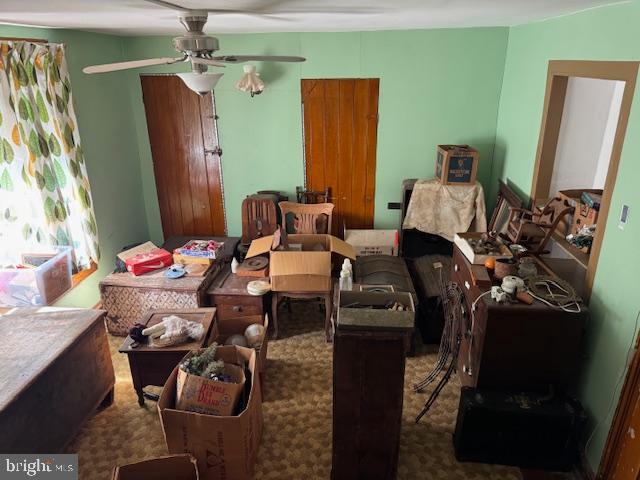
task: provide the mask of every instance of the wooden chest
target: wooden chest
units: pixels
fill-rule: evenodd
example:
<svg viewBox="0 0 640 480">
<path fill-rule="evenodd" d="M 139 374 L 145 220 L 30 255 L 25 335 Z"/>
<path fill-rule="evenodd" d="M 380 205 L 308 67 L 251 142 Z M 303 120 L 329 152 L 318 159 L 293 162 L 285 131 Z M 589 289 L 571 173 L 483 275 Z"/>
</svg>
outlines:
<svg viewBox="0 0 640 480">
<path fill-rule="evenodd" d="M 220 260 L 213 263 L 207 273 L 200 277 L 184 277 L 177 279 L 170 279 L 164 276 L 164 271 L 160 270 L 136 277 L 129 273 L 114 273 L 106 276 L 100 283 L 100 288 L 102 307 L 107 311 L 106 323 L 109 333 L 119 336 L 126 336 L 131 326 L 140 321 L 149 310 L 156 309 L 190 309 L 208 306 L 206 290 L 214 277 L 225 264 L 225 259 L 230 258 L 238 242 L 238 238 L 217 237 L 193 237 L 193 239 L 212 239 L 224 242 L 224 250 Z M 182 245 L 188 241 L 191 237 L 174 237 L 166 241 L 163 247 L 169 251 Z"/>
<path fill-rule="evenodd" d="M 517 304 L 498 304 L 488 294 L 478 301 L 475 315 L 471 314 L 472 302 L 489 289 L 473 285 L 470 263 L 456 246 L 453 255 L 452 280 L 459 285 L 464 294 L 466 306 L 464 332 L 458 362 L 458 370 L 462 385 L 483 388 L 497 388 L 546 389 L 551 385 L 563 389 L 574 379 L 579 365 L 583 333 L 588 315 L 586 307 L 578 315 L 549 307 L 538 301 L 531 305 Z"/>
<path fill-rule="evenodd" d="M 107 337 L 103 323 L 104 312 L 99 310 L 57 309 L 38 313 L 38 309 L 29 308 L 0 317 L 0 334 L 2 341 L 0 368 L 0 450 L 4 453 L 59 453 L 102 402 L 111 400 L 115 379 Z"/>
</svg>

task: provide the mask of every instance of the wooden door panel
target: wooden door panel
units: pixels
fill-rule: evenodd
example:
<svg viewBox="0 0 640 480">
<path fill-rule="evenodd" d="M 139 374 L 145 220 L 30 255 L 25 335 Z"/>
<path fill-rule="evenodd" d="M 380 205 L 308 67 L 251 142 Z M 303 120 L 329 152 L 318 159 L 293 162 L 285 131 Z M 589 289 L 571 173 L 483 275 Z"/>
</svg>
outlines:
<svg viewBox="0 0 640 480">
<path fill-rule="evenodd" d="M 373 228 L 375 182 L 379 79 L 314 79 L 301 81 L 302 94 L 305 143 L 306 185 L 308 189 L 321 191 L 328 187 L 331 189 L 331 202 L 335 205 L 332 230 L 340 235 L 344 224 L 349 228 Z"/>
<path fill-rule="evenodd" d="M 213 99 L 212 94 L 200 96 L 188 89 L 178 77 L 171 75 L 142 75 L 141 79 L 146 115 L 163 230 L 165 238 L 176 235 L 211 236 L 225 235 L 225 227 L 219 155 L 214 152 L 217 146 L 217 137 Z"/>
</svg>

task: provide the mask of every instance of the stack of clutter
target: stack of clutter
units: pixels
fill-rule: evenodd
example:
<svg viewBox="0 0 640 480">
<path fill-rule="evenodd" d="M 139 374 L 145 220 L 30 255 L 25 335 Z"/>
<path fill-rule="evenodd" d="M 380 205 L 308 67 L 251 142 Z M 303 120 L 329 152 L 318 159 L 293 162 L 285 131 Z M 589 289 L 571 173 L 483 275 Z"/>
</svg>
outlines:
<svg viewBox="0 0 640 480">
<path fill-rule="evenodd" d="M 252 480 L 263 425 L 261 388 L 258 379 L 255 350 L 236 346 L 220 346 L 213 344 L 208 348 L 190 352 L 173 371 L 165 383 L 157 405 L 169 454 L 190 452 L 196 459 L 200 478 L 204 480 L 217 480 L 221 478 L 232 478 L 238 480 Z"/>
<path fill-rule="evenodd" d="M 202 323 L 186 320 L 175 315 L 171 315 L 163 318 L 161 322 L 145 329 L 141 332 L 144 337 L 148 337 L 149 346 L 156 347 L 166 347 L 192 341 L 200 340 L 204 334 L 204 328 Z"/>
<path fill-rule="evenodd" d="M 216 259 L 220 257 L 224 243 L 211 240 L 191 240 L 183 246 L 174 250 L 173 255 L 174 263 L 181 264 L 197 263 L 209 265 L 211 263 Z"/>
<path fill-rule="evenodd" d="M 180 363 L 177 378 L 176 409 L 214 415 L 232 415 L 241 396 L 246 381 L 245 370 L 246 365 L 237 365 L 225 362 L 221 359 L 216 359 L 217 343 L 213 343 L 209 348 L 192 352 Z M 246 407 L 249 391 L 245 393 L 242 408 Z"/>
</svg>

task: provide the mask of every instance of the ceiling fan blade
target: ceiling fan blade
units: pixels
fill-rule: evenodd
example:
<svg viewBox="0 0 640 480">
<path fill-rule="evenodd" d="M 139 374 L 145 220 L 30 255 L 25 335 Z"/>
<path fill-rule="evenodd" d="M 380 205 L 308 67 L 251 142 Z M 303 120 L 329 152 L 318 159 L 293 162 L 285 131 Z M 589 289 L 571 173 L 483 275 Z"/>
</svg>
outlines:
<svg viewBox="0 0 640 480">
<path fill-rule="evenodd" d="M 189 59 L 192 63 L 218 67 L 225 67 L 227 66 L 223 63 L 219 61 L 211 59 L 198 57 L 190 57 Z"/>
<path fill-rule="evenodd" d="M 104 73 L 128 69 L 144 67 L 157 65 L 172 64 L 178 62 L 183 61 L 187 58 L 183 56 L 174 58 L 170 57 L 165 57 L 150 59 L 129 61 L 125 62 L 120 62 L 84 67 L 83 72 L 87 74 Z"/>
<path fill-rule="evenodd" d="M 162 0 L 144 0 L 146 1 L 153 4 L 171 9 L 178 11 L 185 12 L 189 11 L 190 9 L 181 6 L 168 1 Z"/>
<path fill-rule="evenodd" d="M 222 56 L 213 56 L 213 60 L 229 63 L 240 63 L 250 61 L 263 61 L 286 62 L 303 62 L 306 60 L 304 57 L 294 56 L 283 56 L 261 55 L 226 55 Z"/>
</svg>

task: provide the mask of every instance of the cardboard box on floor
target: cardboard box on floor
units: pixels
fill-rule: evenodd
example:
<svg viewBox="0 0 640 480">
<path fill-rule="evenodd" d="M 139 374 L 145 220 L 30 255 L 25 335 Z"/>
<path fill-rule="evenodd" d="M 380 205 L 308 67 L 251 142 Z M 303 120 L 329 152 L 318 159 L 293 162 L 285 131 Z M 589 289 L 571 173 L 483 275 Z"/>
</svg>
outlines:
<svg viewBox="0 0 640 480">
<path fill-rule="evenodd" d="M 248 258 L 268 253 L 270 254 L 270 275 L 272 291 L 307 292 L 326 292 L 331 290 L 332 286 L 331 270 L 332 266 L 332 254 L 335 254 L 341 258 L 345 257 L 355 260 L 355 253 L 353 247 L 347 243 L 333 236 L 324 234 L 292 234 L 288 236 L 289 244 L 302 244 L 302 251 L 271 251 L 273 236 L 267 236 L 253 240 L 246 256 Z M 324 251 L 313 250 L 319 243 Z"/>
<path fill-rule="evenodd" d="M 236 363 L 248 362 L 249 370 L 251 374 L 251 392 L 245 410 L 236 416 L 216 416 L 178 410 L 175 409 L 177 366 L 173 371 L 164 386 L 158 402 L 158 409 L 166 443 L 169 453 L 190 453 L 196 458 L 201 480 L 233 479 L 238 480 L 252 480 L 254 467 L 261 438 L 263 425 L 261 392 L 256 365 L 256 355 L 254 349 L 232 346 L 218 347 L 217 358 L 222 358 L 225 362 Z"/>
<path fill-rule="evenodd" d="M 153 458 L 142 461 L 117 467 L 113 471 L 112 480 L 139 480 L 143 479 L 166 480 L 199 480 L 200 478 L 198 473 L 196 460 L 190 454 L 179 454 Z"/>
</svg>

